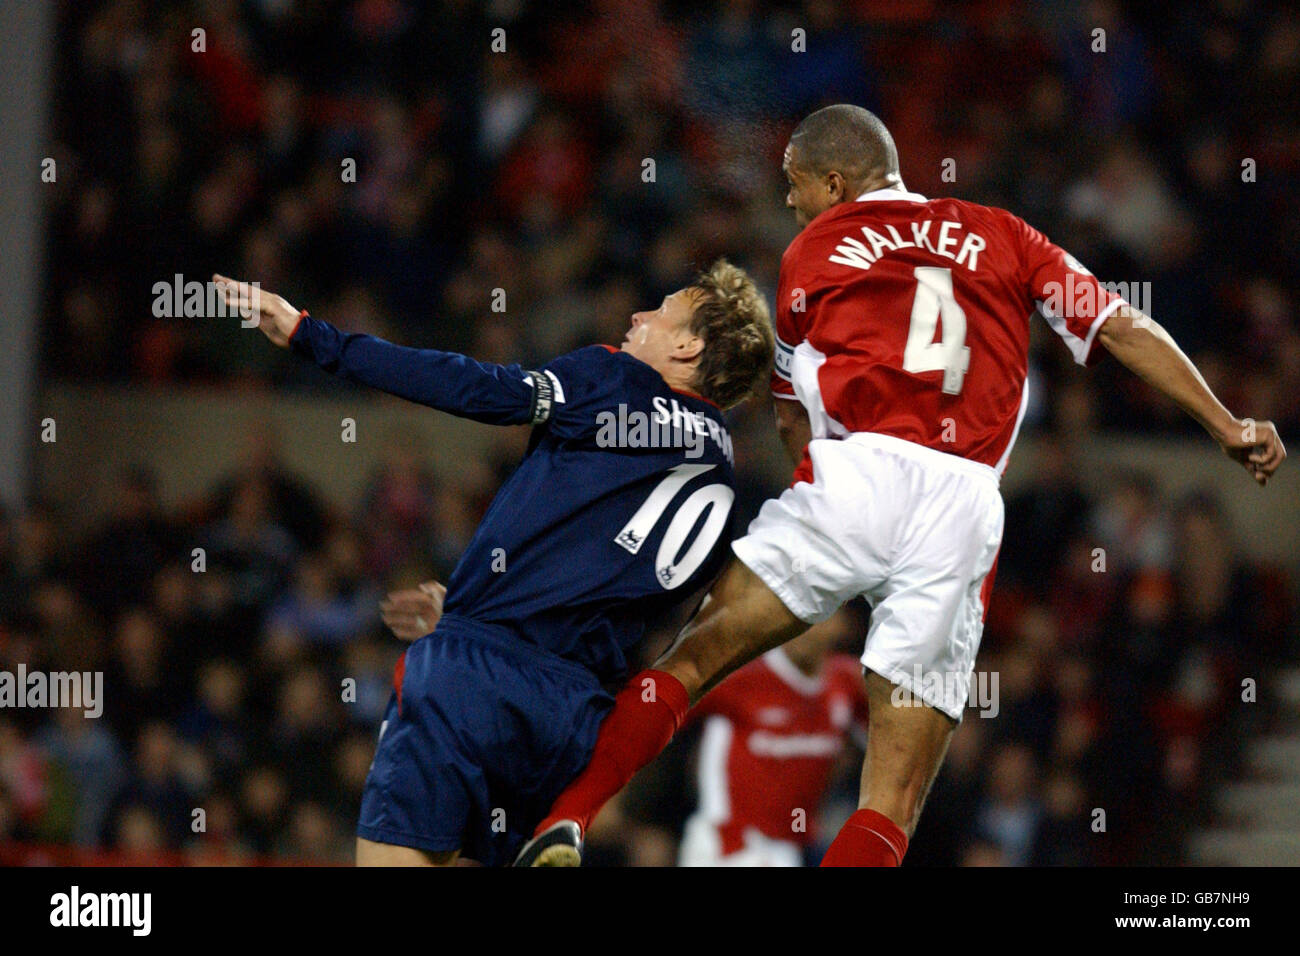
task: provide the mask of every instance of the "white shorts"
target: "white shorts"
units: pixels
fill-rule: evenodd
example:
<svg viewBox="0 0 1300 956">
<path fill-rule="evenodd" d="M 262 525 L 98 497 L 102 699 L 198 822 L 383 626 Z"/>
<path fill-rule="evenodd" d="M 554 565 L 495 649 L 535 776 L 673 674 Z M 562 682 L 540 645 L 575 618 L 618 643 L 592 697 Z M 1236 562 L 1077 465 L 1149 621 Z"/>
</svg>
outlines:
<svg viewBox="0 0 1300 956">
<path fill-rule="evenodd" d="M 702 813 L 696 813 L 686 822 L 679 850 L 678 867 L 799 867 L 804 865 L 802 849 L 795 843 L 773 839 L 752 828 L 745 830 L 745 846 L 730 854 L 723 856 L 719 831 Z"/>
<path fill-rule="evenodd" d="M 923 703 L 961 721 L 983 627 L 983 586 L 993 567 L 1002 536 L 1004 511 L 996 472 L 988 466 L 893 437 L 859 432 L 842 440 L 816 439 L 808 445 L 814 480 L 795 484 L 778 498 L 766 502 L 744 536 L 733 543 L 734 553 L 801 619 L 812 624 L 830 617 L 843 603 L 861 594 L 873 607 L 862 663 Z"/>
</svg>

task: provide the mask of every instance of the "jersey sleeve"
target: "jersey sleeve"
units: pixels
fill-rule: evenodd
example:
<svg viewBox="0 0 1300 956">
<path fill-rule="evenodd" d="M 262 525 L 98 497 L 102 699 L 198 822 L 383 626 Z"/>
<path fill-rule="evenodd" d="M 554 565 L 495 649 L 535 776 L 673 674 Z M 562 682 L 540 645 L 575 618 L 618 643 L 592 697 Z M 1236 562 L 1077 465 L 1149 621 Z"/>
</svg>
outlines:
<svg viewBox="0 0 1300 956">
<path fill-rule="evenodd" d="M 798 247 L 797 240 L 787 251 L 783 258 L 777 293 L 775 328 L 775 357 L 771 380 L 771 389 L 774 396 L 780 399 L 797 400 L 790 377 L 794 350 L 804 339 L 802 320 L 806 309 L 806 290 L 799 288 L 797 276 Z"/>
<path fill-rule="evenodd" d="M 1106 319 L 1127 302 L 1121 297 L 1106 289 L 1093 274 L 1076 259 L 1023 221 L 1016 220 L 1020 228 L 1026 292 L 1049 325 L 1066 344 L 1078 365 L 1093 365 L 1104 353 L 1097 348 L 1096 334 Z"/>
<path fill-rule="evenodd" d="M 559 357 L 544 366 L 541 372 L 550 388 L 546 401 L 551 405 L 546 420 L 552 433 L 561 438 L 580 438 L 595 433 L 600 427 L 599 414 L 604 411 L 616 411 L 619 404 L 628 402 L 627 359 L 609 346 L 598 345 L 583 348 Z"/>
<path fill-rule="evenodd" d="M 372 387 L 417 403 L 488 424 L 509 425 L 543 422 L 548 409 L 539 403 L 538 373 L 528 371 L 517 365 L 505 366 L 479 362 L 457 353 L 400 346 L 370 335 L 347 333 L 304 312 L 289 339 L 292 351 L 315 362 L 323 370 L 337 377 Z"/>
</svg>

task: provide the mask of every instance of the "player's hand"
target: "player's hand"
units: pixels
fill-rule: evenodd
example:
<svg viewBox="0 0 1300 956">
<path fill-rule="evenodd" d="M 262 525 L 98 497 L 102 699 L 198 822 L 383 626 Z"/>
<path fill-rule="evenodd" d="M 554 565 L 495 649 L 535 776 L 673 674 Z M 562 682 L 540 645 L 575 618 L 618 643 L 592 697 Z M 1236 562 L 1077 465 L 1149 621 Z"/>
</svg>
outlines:
<svg viewBox="0 0 1300 956">
<path fill-rule="evenodd" d="M 1217 439 L 1225 454 L 1242 465 L 1261 486 L 1266 485 L 1269 479 L 1286 457 L 1286 451 L 1273 423 L 1269 421 L 1257 421 L 1247 418 L 1236 421 Z"/>
<path fill-rule="evenodd" d="M 291 336 L 300 318 L 300 311 L 296 309 L 282 297 L 249 284 L 215 274 L 212 281 L 223 296 L 228 306 L 240 309 L 242 314 L 257 318 L 258 326 L 271 342 L 280 347 L 287 347 Z"/>
<path fill-rule="evenodd" d="M 431 632 L 440 618 L 446 591 L 445 586 L 435 580 L 421 583 L 417 588 L 392 592 L 380 604 L 382 621 L 400 640 L 413 641 Z"/>
</svg>

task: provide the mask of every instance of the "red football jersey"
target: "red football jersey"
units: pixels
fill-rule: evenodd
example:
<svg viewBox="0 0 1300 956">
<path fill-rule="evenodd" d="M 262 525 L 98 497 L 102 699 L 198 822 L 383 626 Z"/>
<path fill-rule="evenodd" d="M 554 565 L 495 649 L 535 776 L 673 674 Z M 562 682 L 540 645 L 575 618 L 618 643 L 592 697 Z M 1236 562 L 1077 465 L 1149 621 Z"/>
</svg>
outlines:
<svg viewBox="0 0 1300 956">
<path fill-rule="evenodd" d="M 783 256 L 777 299 L 777 355 L 772 388 L 777 397 L 800 400 L 808 411 L 814 439 L 869 431 L 897 437 L 1003 470 L 1025 412 L 1030 316 L 1039 309 L 1081 365 L 1096 359 L 1096 330 L 1125 300 L 1108 290 L 1080 263 L 1012 213 L 956 199 L 932 199 L 899 190 L 877 190 L 821 213 L 794 239 Z"/>
<path fill-rule="evenodd" d="M 850 655 L 832 654 L 816 678 L 802 673 L 778 647 L 735 673 L 711 692 L 692 710 L 692 719 L 704 719 L 698 770 L 700 814 L 718 829 L 723 855 L 742 849 L 746 829 L 754 829 L 771 838 L 806 845 L 832 769 L 849 733 L 866 727 L 867 705 L 860 663 Z"/>
</svg>

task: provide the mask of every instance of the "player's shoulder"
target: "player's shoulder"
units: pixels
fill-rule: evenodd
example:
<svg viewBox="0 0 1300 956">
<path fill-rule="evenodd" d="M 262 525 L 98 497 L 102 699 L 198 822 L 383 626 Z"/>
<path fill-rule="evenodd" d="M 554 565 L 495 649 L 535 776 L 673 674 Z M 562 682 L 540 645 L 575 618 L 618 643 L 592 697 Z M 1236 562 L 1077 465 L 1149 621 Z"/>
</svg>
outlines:
<svg viewBox="0 0 1300 956">
<path fill-rule="evenodd" d="M 782 279 L 787 278 L 792 269 L 800 263 L 807 254 L 809 242 L 809 230 L 811 224 L 802 230 L 790 241 L 782 255 L 781 272 Z"/>
<path fill-rule="evenodd" d="M 582 347 L 557 357 L 544 365 L 543 370 L 558 378 L 562 387 L 574 391 L 612 393 L 631 388 L 650 388 L 660 376 L 643 363 L 611 346 L 599 344 Z"/>
<path fill-rule="evenodd" d="M 628 353 L 608 345 L 600 344 L 580 348 L 553 359 L 543 368 L 557 372 L 561 371 L 575 377 L 588 379 L 607 386 L 615 384 L 630 388 L 680 396 L 705 407 L 717 406 L 700 396 L 674 390 L 653 367 Z"/>
<path fill-rule="evenodd" d="M 568 370 L 599 369 L 608 369 L 614 367 L 623 353 L 611 346 L 602 344 L 597 344 L 579 348 L 556 357 L 546 364 L 545 368 L 554 369 L 558 367 Z"/>
<path fill-rule="evenodd" d="M 595 434 L 599 443 L 604 435 L 614 441 L 614 447 L 667 454 L 674 449 L 685 449 L 688 457 L 710 464 L 725 464 L 729 472 L 734 463 L 734 450 L 724 414 L 716 403 L 701 395 L 673 388 L 654 367 L 628 353 L 599 344 L 562 355 L 542 368 L 556 382 L 557 417 L 570 427 Z"/>
<path fill-rule="evenodd" d="M 787 247 L 785 255 L 786 259 L 796 259 L 808 252 L 810 247 L 818 246 L 829 236 L 838 237 L 844 229 L 862 216 L 865 204 L 858 202 L 845 202 L 833 206 L 814 217 L 794 238 Z"/>
<path fill-rule="evenodd" d="M 926 208 L 936 218 L 956 219 L 969 227 L 977 223 L 989 228 L 994 228 L 1011 232 L 1018 232 L 1028 226 L 1021 218 L 1002 207 L 992 206 L 954 197 L 937 197 L 927 201 Z"/>
<path fill-rule="evenodd" d="M 825 244 L 842 242 L 846 229 L 870 228 L 875 223 L 909 219 L 955 220 L 969 226 L 978 224 L 987 228 L 1016 232 L 1027 227 L 1026 223 L 1008 210 L 953 197 L 926 197 L 919 194 L 900 191 L 898 199 L 878 197 L 870 200 L 840 203 L 824 211 L 812 220 L 788 245 L 783 257 L 783 265 L 795 263 L 806 256 L 819 254 Z"/>
</svg>

